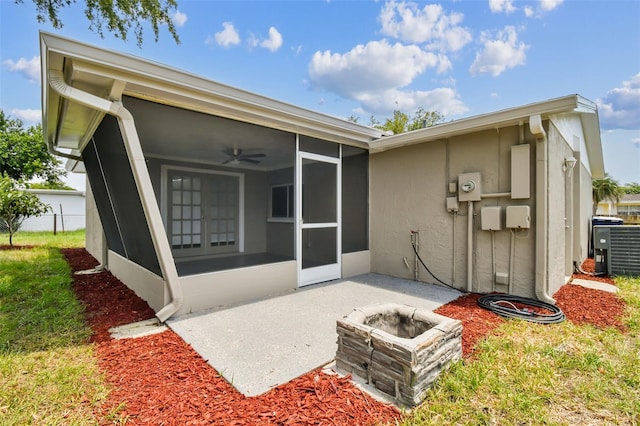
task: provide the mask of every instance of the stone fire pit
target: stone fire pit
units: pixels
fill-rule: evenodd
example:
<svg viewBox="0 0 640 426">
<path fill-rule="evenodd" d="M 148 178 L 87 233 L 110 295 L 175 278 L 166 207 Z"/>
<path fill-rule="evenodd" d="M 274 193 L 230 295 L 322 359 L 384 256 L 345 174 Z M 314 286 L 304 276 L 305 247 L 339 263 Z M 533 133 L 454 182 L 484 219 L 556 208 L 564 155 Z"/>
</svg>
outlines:
<svg viewBox="0 0 640 426">
<path fill-rule="evenodd" d="M 462 355 L 461 337 L 462 326 L 460 321 L 439 315 L 427 310 L 404 305 L 389 303 L 358 308 L 343 319 L 337 321 L 338 345 L 336 356 L 336 368 L 364 379 L 367 384 L 392 397 L 398 405 L 414 406 L 422 402 L 428 389 L 442 371 L 452 362 L 460 359 Z"/>
</svg>

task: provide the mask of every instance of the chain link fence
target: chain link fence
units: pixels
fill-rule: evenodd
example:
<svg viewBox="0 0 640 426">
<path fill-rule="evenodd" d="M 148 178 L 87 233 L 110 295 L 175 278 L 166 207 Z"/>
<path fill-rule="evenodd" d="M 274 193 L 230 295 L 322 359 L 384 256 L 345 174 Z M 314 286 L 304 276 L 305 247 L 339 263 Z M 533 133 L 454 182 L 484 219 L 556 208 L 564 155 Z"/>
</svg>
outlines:
<svg viewBox="0 0 640 426">
<path fill-rule="evenodd" d="M 63 215 L 57 214 L 45 214 L 37 217 L 30 217 L 24 220 L 20 227 L 20 231 L 41 231 L 60 232 L 77 230 L 85 228 L 86 220 L 86 216 L 83 214 L 67 214 Z M 6 225 L 3 221 L 0 221 L 0 233 L 8 233 L 8 229 Z"/>
</svg>

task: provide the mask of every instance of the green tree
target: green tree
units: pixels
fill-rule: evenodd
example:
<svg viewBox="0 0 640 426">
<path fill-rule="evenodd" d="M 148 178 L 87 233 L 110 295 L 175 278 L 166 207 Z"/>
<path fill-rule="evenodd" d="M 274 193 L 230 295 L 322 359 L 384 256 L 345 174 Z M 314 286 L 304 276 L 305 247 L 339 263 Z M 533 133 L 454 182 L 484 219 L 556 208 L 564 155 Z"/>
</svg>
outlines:
<svg viewBox="0 0 640 426">
<path fill-rule="evenodd" d="M 25 129 L 21 120 L 5 116 L 4 111 L 0 109 L 0 175 L 6 175 L 17 181 L 26 181 L 36 178 L 41 178 L 51 184 L 61 184 L 60 178 L 66 175 L 65 171 L 59 167 L 62 163 L 49 152 L 43 138 L 42 129 L 39 124 Z"/>
<path fill-rule="evenodd" d="M 602 201 L 607 200 L 618 203 L 623 193 L 622 187 L 620 187 L 617 181 L 607 174 L 605 172 L 605 177 L 601 179 L 593 179 L 592 184 L 593 206 L 593 213 L 595 216 L 598 204 Z"/>
<path fill-rule="evenodd" d="M 4 175 L 0 177 L 0 232 L 8 233 L 10 246 L 13 246 L 13 236 L 19 229 L 23 221 L 28 217 L 41 215 L 51 210 L 50 206 L 40 201 L 38 197 L 19 188 L 18 184 L 8 176 Z"/>
<path fill-rule="evenodd" d="M 27 185 L 29 189 L 34 189 L 57 190 L 66 190 L 73 191 L 76 189 L 67 185 L 63 182 L 59 181 L 57 182 L 51 183 L 44 181 L 46 182 L 42 182 L 28 183 Z"/>
<path fill-rule="evenodd" d="M 640 183 L 635 182 L 631 182 L 623 186 L 622 189 L 623 190 L 625 194 L 640 194 Z"/>
<path fill-rule="evenodd" d="M 393 117 L 387 119 L 382 123 L 372 116 L 370 120 L 371 126 L 380 130 L 393 132 L 393 134 L 398 134 L 433 126 L 442 123 L 444 120 L 444 116 L 436 111 L 427 111 L 423 108 L 419 106 L 412 118 L 407 114 L 398 110 L 393 111 Z"/>
<path fill-rule="evenodd" d="M 159 37 L 159 30 L 161 25 L 166 25 L 176 43 L 180 42 L 175 26 L 170 15 L 172 11 L 177 9 L 177 0 L 84 0 L 85 6 L 84 14 L 90 22 L 89 29 L 103 37 L 105 31 L 113 33 L 115 37 L 126 41 L 131 30 L 135 34 L 138 47 L 142 46 L 144 25 L 146 21 L 151 25 L 156 41 Z M 32 0 L 36 8 L 38 22 L 50 21 L 54 28 L 59 29 L 64 27 L 60 16 L 61 9 L 75 5 L 77 0 Z M 25 0 L 14 0 L 16 4 L 21 4 Z"/>
</svg>

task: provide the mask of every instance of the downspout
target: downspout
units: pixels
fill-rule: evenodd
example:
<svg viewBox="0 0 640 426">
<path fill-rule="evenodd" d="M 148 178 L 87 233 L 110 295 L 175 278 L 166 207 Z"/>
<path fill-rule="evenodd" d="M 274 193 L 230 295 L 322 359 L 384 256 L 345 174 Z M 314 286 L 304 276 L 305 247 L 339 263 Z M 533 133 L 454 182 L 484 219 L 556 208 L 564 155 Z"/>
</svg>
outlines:
<svg viewBox="0 0 640 426">
<path fill-rule="evenodd" d="M 175 265 L 162 223 L 162 218 L 156 201 L 135 125 L 133 117 L 129 111 L 119 102 L 106 100 L 68 85 L 64 80 L 62 72 L 55 70 L 48 70 L 48 82 L 51 88 L 64 98 L 88 107 L 114 116 L 118 119 L 119 125 L 138 192 L 140 195 L 143 208 L 163 277 L 168 285 L 171 301 L 156 313 L 156 317 L 163 323 L 179 310 L 183 302 L 183 295 Z"/>
<path fill-rule="evenodd" d="M 467 270 L 466 291 L 469 293 L 473 292 L 473 252 L 474 248 L 473 243 L 473 217 L 474 213 L 473 206 L 473 201 L 468 201 L 468 207 L 467 230 Z"/>
<path fill-rule="evenodd" d="M 548 144 L 547 135 L 542 124 L 542 120 L 540 115 L 533 115 L 529 117 L 529 124 L 530 130 L 536 139 L 536 246 L 535 265 L 536 269 L 535 276 L 535 293 L 537 298 L 541 301 L 548 303 L 555 304 L 555 300 L 548 294 L 548 210 Z"/>
</svg>

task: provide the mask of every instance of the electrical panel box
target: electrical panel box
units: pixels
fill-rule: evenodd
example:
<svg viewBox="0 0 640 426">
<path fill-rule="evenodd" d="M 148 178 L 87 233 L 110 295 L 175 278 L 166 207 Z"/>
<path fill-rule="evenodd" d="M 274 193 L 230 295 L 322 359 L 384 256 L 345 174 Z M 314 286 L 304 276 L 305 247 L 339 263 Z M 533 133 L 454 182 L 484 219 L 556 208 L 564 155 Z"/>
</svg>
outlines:
<svg viewBox="0 0 640 426">
<path fill-rule="evenodd" d="M 530 206 L 507 206 L 506 211 L 506 228 L 513 228 L 528 229 L 531 225 L 530 210 Z"/>
<path fill-rule="evenodd" d="M 481 219 L 481 229 L 484 230 L 497 231 L 502 229 L 501 212 L 501 207 L 497 206 L 491 206 L 489 207 L 482 207 L 480 211 Z"/>
<path fill-rule="evenodd" d="M 496 272 L 495 277 L 495 283 L 498 284 L 504 285 L 508 285 L 509 276 L 508 273 L 500 272 Z"/>
<path fill-rule="evenodd" d="M 458 201 L 456 197 L 447 197 L 446 200 L 446 208 L 448 212 L 458 212 L 459 206 L 459 205 Z"/>
<path fill-rule="evenodd" d="M 523 144 L 521 145 L 514 145 L 511 149 L 511 199 L 530 199 L 530 144 Z"/>
<path fill-rule="evenodd" d="M 481 174 L 477 172 L 473 173 L 468 173 L 462 174 L 458 176 L 458 198 L 460 202 L 467 201 L 481 201 Z"/>
</svg>

